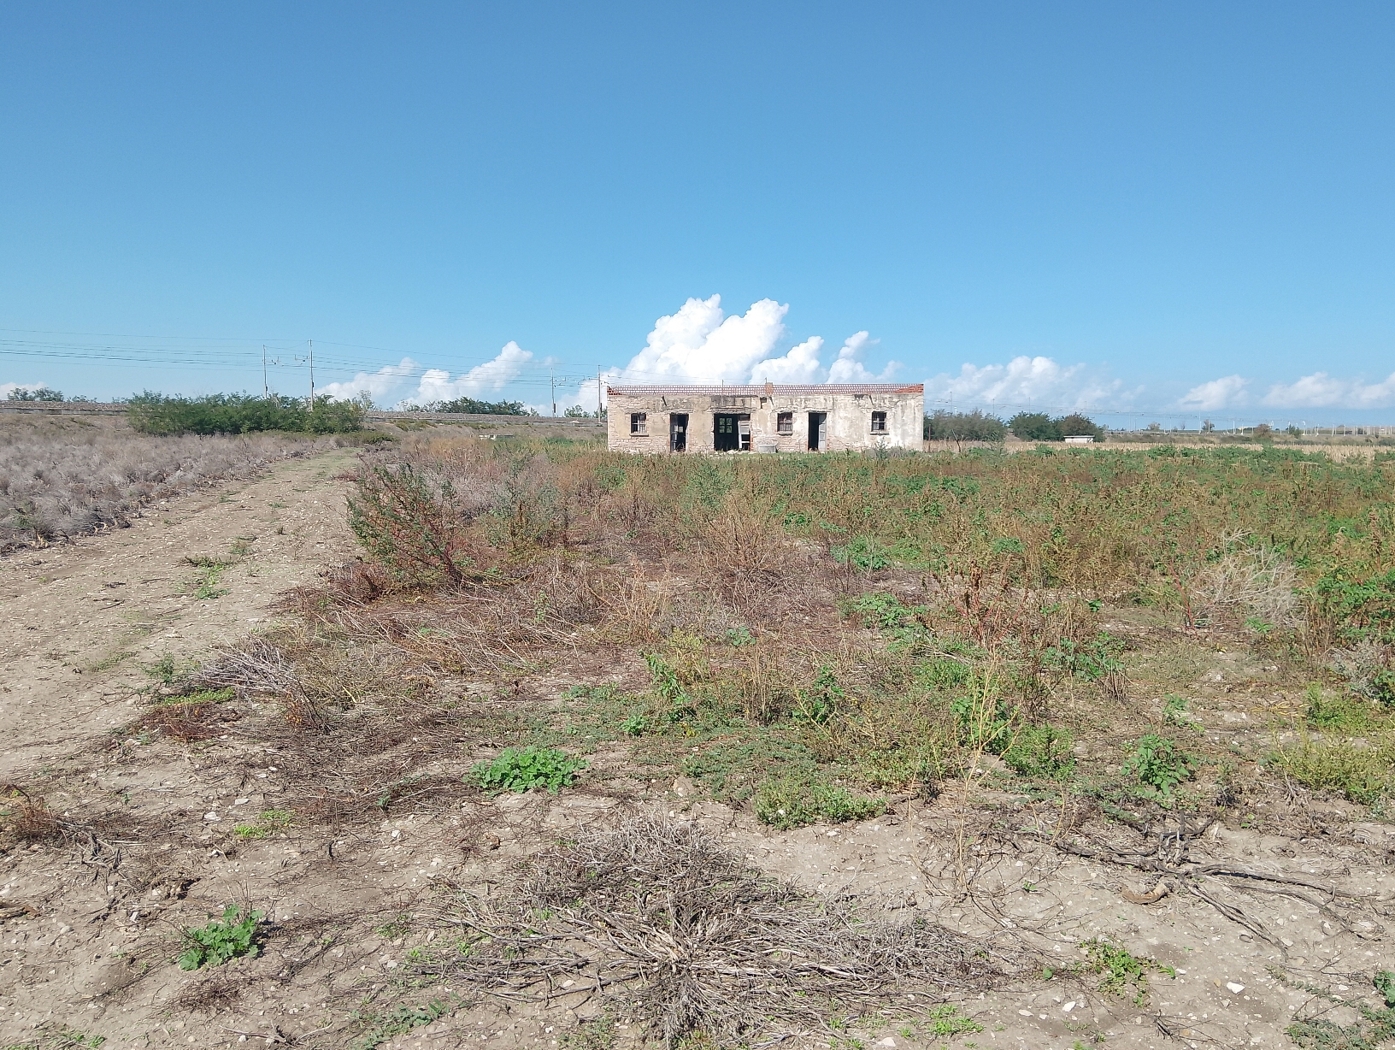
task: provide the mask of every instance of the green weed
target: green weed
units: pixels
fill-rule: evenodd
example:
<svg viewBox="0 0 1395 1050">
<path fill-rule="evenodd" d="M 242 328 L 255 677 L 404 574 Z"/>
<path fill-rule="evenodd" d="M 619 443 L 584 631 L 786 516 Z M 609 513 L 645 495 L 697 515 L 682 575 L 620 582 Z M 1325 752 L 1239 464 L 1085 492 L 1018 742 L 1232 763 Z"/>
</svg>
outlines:
<svg viewBox="0 0 1395 1050">
<path fill-rule="evenodd" d="M 1363 746 L 1348 740 L 1329 741 L 1311 738 L 1279 748 L 1267 763 L 1281 770 L 1296 781 L 1311 789 L 1337 791 L 1351 801 L 1370 806 L 1395 795 L 1395 734 L 1385 734 Z"/>
<path fill-rule="evenodd" d="M 1196 731 L 1201 728 L 1194 718 L 1189 714 L 1188 709 L 1189 704 L 1186 698 L 1173 694 L 1169 694 L 1163 698 L 1162 709 L 1162 719 L 1164 723 L 1188 730 Z"/>
<path fill-rule="evenodd" d="M 488 791 L 510 791 L 522 793 L 534 788 L 543 788 L 554 794 L 575 781 L 577 773 L 588 766 L 585 760 L 574 758 L 559 749 L 532 746 L 506 748 L 495 760 L 478 762 L 472 770 L 472 776 L 478 785 Z"/>
<path fill-rule="evenodd" d="M 760 821 L 782 831 L 823 821 L 837 823 L 866 819 L 884 813 L 886 806 L 885 799 L 856 795 L 846 788 L 821 779 L 792 775 L 788 775 L 763 783 L 756 794 L 755 811 Z"/>
<path fill-rule="evenodd" d="M 1082 942 L 1078 945 L 1087 955 L 1082 971 L 1099 977 L 1099 990 L 1110 995 L 1126 995 L 1132 990 L 1131 1001 L 1138 1006 L 1145 1005 L 1149 996 L 1148 978 L 1151 973 L 1161 973 L 1175 978 L 1175 969 L 1161 965 L 1152 960 L 1134 956 L 1124 948 L 1099 937 Z"/>
<path fill-rule="evenodd" d="M 401 1004 L 385 1012 L 357 1012 L 350 1018 L 367 1029 L 350 1044 L 353 1050 L 372 1050 L 395 1036 L 406 1034 L 419 1027 L 427 1025 L 452 1012 L 453 1007 L 443 1000 L 432 1000 L 421 1006 Z"/>
<path fill-rule="evenodd" d="M 984 1031 L 983 1026 L 972 1018 L 960 1014 L 955 1004 L 945 1003 L 933 1007 L 927 1015 L 925 1026 L 932 1035 L 942 1037 L 954 1036 L 966 1033 L 975 1033 Z"/>
<path fill-rule="evenodd" d="M 1155 797 L 1165 802 L 1169 800 L 1178 785 L 1194 777 L 1197 766 L 1196 758 L 1182 749 L 1176 742 L 1150 732 L 1138 741 L 1134 751 L 1123 764 L 1123 773 L 1132 776 Z"/>
<path fill-rule="evenodd" d="M 213 918 L 205 926 L 187 928 L 182 931 L 186 949 L 178 956 L 178 965 L 185 970 L 194 970 L 207 966 L 221 965 L 234 958 L 256 956 L 259 952 L 256 937 L 259 924 L 265 915 L 259 911 L 241 911 L 233 904 L 225 908 L 221 921 Z"/>
<path fill-rule="evenodd" d="M 1044 651 L 1044 666 L 1086 681 L 1098 681 L 1107 675 L 1121 673 L 1125 667 L 1119 658 L 1123 650 L 1123 643 L 1103 631 L 1094 638 L 1082 643 L 1066 637 Z"/>
<path fill-rule="evenodd" d="M 1069 730 L 1049 725 L 1031 725 L 1019 730 L 1001 756 L 1006 764 L 1020 775 L 1037 778 L 1058 779 L 1068 778 L 1074 770 L 1075 760 L 1072 751 L 1074 740 Z"/>
<path fill-rule="evenodd" d="M 206 600 L 220 597 L 228 593 L 228 589 L 219 586 L 224 572 L 233 563 L 223 560 L 199 556 L 186 558 L 186 562 L 195 567 L 194 578 L 191 587 L 191 594 L 198 600 Z"/>
<path fill-rule="evenodd" d="M 294 816 L 288 811 L 276 809 L 262 810 L 254 822 L 236 824 L 233 832 L 240 838 L 247 840 L 266 838 L 290 826 Z"/>
<path fill-rule="evenodd" d="M 1357 698 L 1342 696 L 1327 696 L 1319 685 L 1312 684 L 1308 687 L 1305 714 L 1307 724 L 1314 729 L 1352 732 L 1365 730 L 1372 725 L 1372 712 L 1368 702 Z"/>
</svg>

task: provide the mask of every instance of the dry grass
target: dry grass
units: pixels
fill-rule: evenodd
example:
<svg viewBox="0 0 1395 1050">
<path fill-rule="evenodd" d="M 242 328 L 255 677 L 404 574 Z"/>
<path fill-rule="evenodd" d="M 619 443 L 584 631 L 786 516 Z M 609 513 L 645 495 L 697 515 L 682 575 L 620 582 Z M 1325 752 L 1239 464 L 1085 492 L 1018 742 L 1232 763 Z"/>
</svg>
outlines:
<svg viewBox="0 0 1395 1050">
<path fill-rule="evenodd" d="M 501 905 L 462 895 L 454 919 L 467 931 L 468 947 L 451 955 L 417 965 L 420 972 L 463 977 L 481 990 L 506 998 L 540 1001 L 604 991 L 668 1048 L 692 1036 L 705 1036 L 722 1046 L 777 1041 L 799 1032 L 825 1029 L 831 1018 L 890 1008 L 919 1013 L 938 999 L 980 991 L 1027 971 L 1026 953 L 971 939 L 924 920 L 894 924 L 865 915 L 850 901 L 811 896 L 761 874 L 691 825 L 636 816 L 609 830 L 585 829 L 576 841 L 543 852 L 514 898 Z M 561 982 L 573 981 L 579 990 L 567 993 Z"/>
<path fill-rule="evenodd" d="M 0 552 L 27 546 L 37 546 L 110 527 L 121 527 L 149 505 L 229 479 L 253 476 L 274 462 L 331 447 L 337 438 L 314 439 L 279 435 L 157 437 L 137 434 L 110 419 L 94 423 L 85 420 L 5 419 L 0 444 Z"/>
</svg>

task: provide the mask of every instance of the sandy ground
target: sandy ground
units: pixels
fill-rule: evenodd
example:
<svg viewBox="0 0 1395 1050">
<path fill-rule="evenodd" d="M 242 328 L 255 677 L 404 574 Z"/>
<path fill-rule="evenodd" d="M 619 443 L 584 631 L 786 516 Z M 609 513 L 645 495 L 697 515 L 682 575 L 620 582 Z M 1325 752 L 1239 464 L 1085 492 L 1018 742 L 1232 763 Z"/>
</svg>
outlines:
<svg viewBox="0 0 1395 1050">
<path fill-rule="evenodd" d="M 921 914 L 978 935 L 1019 936 L 1046 960 L 1079 961 L 1078 941 L 1104 934 L 1177 971 L 1153 976 L 1147 1004 L 1101 993 L 1094 978 L 1059 974 L 959 1004 L 983 1029 L 949 1037 L 894 1017 L 848 1037 L 868 1046 L 1014 1048 L 1286 1046 L 1295 1014 L 1333 1009 L 1301 986 L 1365 995 L 1373 970 L 1395 966 L 1386 925 L 1395 893 L 1395 836 L 1390 825 L 1334 807 L 1310 809 L 1293 835 L 1217 827 L 1194 849 L 1197 858 L 1336 885 L 1349 899 L 1305 891 L 1298 898 L 1222 884 L 1215 892 L 1250 921 L 1242 926 L 1194 895 L 1172 894 L 1153 904 L 1130 903 L 1123 893 L 1151 888 L 1141 876 L 1053 850 L 1029 833 L 1034 817 L 1009 797 L 976 791 L 997 826 L 995 835 L 960 835 L 960 796 L 950 790 L 933 803 L 908 802 L 864 825 L 772 832 L 746 814 L 698 800 L 685 780 L 655 786 L 629 777 L 622 754 L 599 755 L 581 788 L 561 794 L 421 800 L 370 826 L 295 829 L 244 843 L 231 833 L 235 822 L 297 801 L 278 777 L 276 752 L 252 748 L 237 728 L 196 748 L 126 739 L 148 668 L 167 654 L 191 662 L 270 623 L 276 595 L 354 553 L 345 523 L 343 474 L 355 454 L 342 450 L 277 466 L 265 479 L 172 502 L 117 533 L 0 561 L 0 726 L 6 741 L 0 779 L 42 794 L 72 825 L 113 828 L 98 838 L 29 846 L 0 857 L 0 1045 L 57 1046 L 60 1029 L 106 1038 L 105 1047 L 367 1046 L 368 1020 L 393 1003 L 456 1002 L 466 989 L 416 986 L 401 976 L 409 951 L 450 933 L 442 918 L 452 886 L 481 892 L 508 879 L 521 860 L 576 826 L 652 809 L 700 824 L 763 867 L 813 892 L 858 894 L 873 911 L 901 918 Z M 378 1044 L 387 1047 L 552 1047 L 606 1004 L 576 992 L 538 1009 L 486 1000 Z M 174 966 L 181 927 L 202 922 L 230 902 L 250 902 L 271 919 L 265 952 L 213 970 L 187 973 Z M 227 594 L 194 598 L 189 557 L 226 555 L 245 550 L 218 583 Z M 832 1046 L 831 1039 L 808 1037 L 785 1045 Z M 621 1028 L 617 1045 L 633 1043 L 633 1031 Z"/>
</svg>

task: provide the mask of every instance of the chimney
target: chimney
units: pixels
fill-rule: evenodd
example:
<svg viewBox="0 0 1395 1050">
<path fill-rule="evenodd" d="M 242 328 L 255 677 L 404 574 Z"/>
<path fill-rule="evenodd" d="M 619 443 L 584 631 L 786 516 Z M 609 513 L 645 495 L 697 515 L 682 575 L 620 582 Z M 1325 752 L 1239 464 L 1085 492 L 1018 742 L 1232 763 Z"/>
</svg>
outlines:
<svg viewBox="0 0 1395 1050">
<path fill-rule="evenodd" d="M 774 388 L 773 384 L 766 380 L 764 387 L 765 397 L 773 397 Z"/>
</svg>

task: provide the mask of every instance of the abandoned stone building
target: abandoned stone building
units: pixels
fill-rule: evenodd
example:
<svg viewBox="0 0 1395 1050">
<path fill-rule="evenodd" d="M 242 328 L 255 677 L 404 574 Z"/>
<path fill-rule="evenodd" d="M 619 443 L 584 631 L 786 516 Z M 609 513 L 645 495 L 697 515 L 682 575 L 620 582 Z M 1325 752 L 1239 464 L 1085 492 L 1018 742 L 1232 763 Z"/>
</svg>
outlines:
<svg viewBox="0 0 1395 1050">
<path fill-rule="evenodd" d="M 865 450 L 879 448 L 921 449 L 923 428 L 923 386 L 919 384 L 765 385 L 722 386 L 616 386 L 608 388 L 608 444 L 611 449 L 639 452 L 785 452 Z"/>
</svg>

